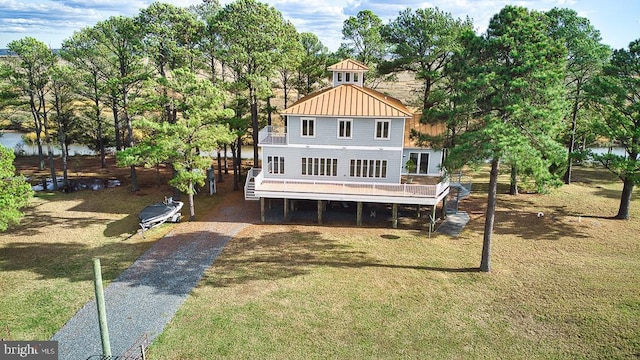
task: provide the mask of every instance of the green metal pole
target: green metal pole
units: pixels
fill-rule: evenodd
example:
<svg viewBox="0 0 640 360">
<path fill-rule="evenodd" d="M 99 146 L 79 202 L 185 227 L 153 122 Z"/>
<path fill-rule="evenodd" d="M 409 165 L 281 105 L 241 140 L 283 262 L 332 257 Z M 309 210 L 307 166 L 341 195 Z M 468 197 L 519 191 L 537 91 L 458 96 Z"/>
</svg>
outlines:
<svg viewBox="0 0 640 360">
<path fill-rule="evenodd" d="M 111 356 L 111 352 L 107 321 L 106 308 L 105 304 L 101 270 L 100 259 L 98 258 L 93 258 L 94 272 L 94 278 L 95 290 L 99 319 L 99 323 L 103 354 L 105 356 Z"/>
</svg>

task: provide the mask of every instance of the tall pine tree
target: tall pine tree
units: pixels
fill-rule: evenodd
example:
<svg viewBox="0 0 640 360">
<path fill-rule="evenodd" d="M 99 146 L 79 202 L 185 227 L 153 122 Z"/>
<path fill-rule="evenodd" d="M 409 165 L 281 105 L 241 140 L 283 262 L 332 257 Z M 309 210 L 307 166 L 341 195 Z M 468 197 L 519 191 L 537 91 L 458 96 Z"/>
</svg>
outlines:
<svg viewBox="0 0 640 360">
<path fill-rule="evenodd" d="M 491 164 L 490 180 L 487 204 L 482 255 L 480 269 L 486 272 L 491 270 L 491 244 L 496 211 L 498 171 L 502 160 L 529 159 L 519 164 L 520 168 L 532 174 L 542 183 L 554 177 L 549 172 L 550 163 L 564 157 L 564 151 L 561 145 L 554 140 L 561 123 L 564 96 L 562 83 L 565 55 L 561 46 L 545 33 L 545 17 L 543 13 L 528 10 L 522 7 L 507 6 L 492 18 L 486 34 L 480 37 L 469 31 L 463 38 L 468 65 L 465 69 L 469 80 L 460 85 L 466 90 L 477 94 L 476 104 L 478 111 L 475 115 L 477 120 L 458 139 L 457 146 L 451 150 L 446 162 L 447 169 L 455 170 L 470 162 L 481 162 L 488 159 Z"/>
</svg>

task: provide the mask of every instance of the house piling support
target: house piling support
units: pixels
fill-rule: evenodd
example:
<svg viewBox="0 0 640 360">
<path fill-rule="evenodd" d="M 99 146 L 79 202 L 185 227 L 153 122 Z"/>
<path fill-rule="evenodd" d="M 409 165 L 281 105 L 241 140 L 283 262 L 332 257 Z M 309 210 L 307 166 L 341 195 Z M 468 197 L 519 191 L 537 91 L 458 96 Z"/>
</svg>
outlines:
<svg viewBox="0 0 640 360">
<path fill-rule="evenodd" d="M 421 215 L 421 205 L 417 204 L 419 205 L 416 205 L 416 217 L 418 217 L 418 219 Z"/>
<path fill-rule="evenodd" d="M 265 207 L 265 199 L 264 197 L 260 197 L 260 206 L 261 218 L 261 222 L 266 222 Z"/>
<path fill-rule="evenodd" d="M 398 227 L 398 205 L 399 204 L 395 203 L 393 204 L 392 205 L 392 228 L 397 229 Z"/>
<path fill-rule="evenodd" d="M 321 200 L 317 200 L 317 208 L 318 224 L 321 225 L 322 225 L 323 221 L 323 201 Z"/>
<path fill-rule="evenodd" d="M 362 226 L 362 219 L 363 203 L 361 202 L 357 202 L 357 226 Z"/>
<path fill-rule="evenodd" d="M 442 201 L 442 218 L 443 220 L 446 219 L 446 212 L 447 196 L 445 196 Z"/>
<path fill-rule="evenodd" d="M 287 222 L 289 217 L 289 202 L 287 198 L 285 198 L 283 199 L 284 203 L 284 221 Z"/>
</svg>

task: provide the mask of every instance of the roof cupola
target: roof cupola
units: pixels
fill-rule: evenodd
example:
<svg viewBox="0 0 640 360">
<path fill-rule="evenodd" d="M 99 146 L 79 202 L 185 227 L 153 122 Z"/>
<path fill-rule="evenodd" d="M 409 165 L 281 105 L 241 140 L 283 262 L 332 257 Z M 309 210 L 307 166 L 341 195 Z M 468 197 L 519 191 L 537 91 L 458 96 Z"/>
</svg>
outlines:
<svg viewBox="0 0 640 360">
<path fill-rule="evenodd" d="M 364 79 L 364 75 L 368 70 L 367 66 L 352 59 L 348 59 L 328 67 L 328 70 L 333 72 L 333 87 L 345 84 L 351 84 L 363 87 Z"/>
</svg>

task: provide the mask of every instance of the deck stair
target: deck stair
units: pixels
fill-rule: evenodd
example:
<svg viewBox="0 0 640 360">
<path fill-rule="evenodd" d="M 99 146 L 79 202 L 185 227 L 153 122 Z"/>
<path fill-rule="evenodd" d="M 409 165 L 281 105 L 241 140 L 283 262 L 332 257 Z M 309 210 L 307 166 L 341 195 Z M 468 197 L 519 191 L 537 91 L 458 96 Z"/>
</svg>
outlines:
<svg viewBox="0 0 640 360">
<path fill-rule="evenodd" d="M 261 169 L 254 169 L 256 168 L 249 170 L 245 183 L 244 191 L 245 193 L 245 200 L 254 201 L 258 201 L 259 199 L 260 198 L 255 195 L 255 177 L 260 173 Z"/>
<path fill-rule="evenodd" d="M 472 184 L 471 181 L 463 181 L 463 175 L 461 172 L 457 177 L 457 181 L 450 182 L 450 191 L 447 199 L 446 210 L 445 208 L 447 214 L 454 214 L 458 213 L 458 209 L 460 201 L 470 196 Z"/>
</svg>

